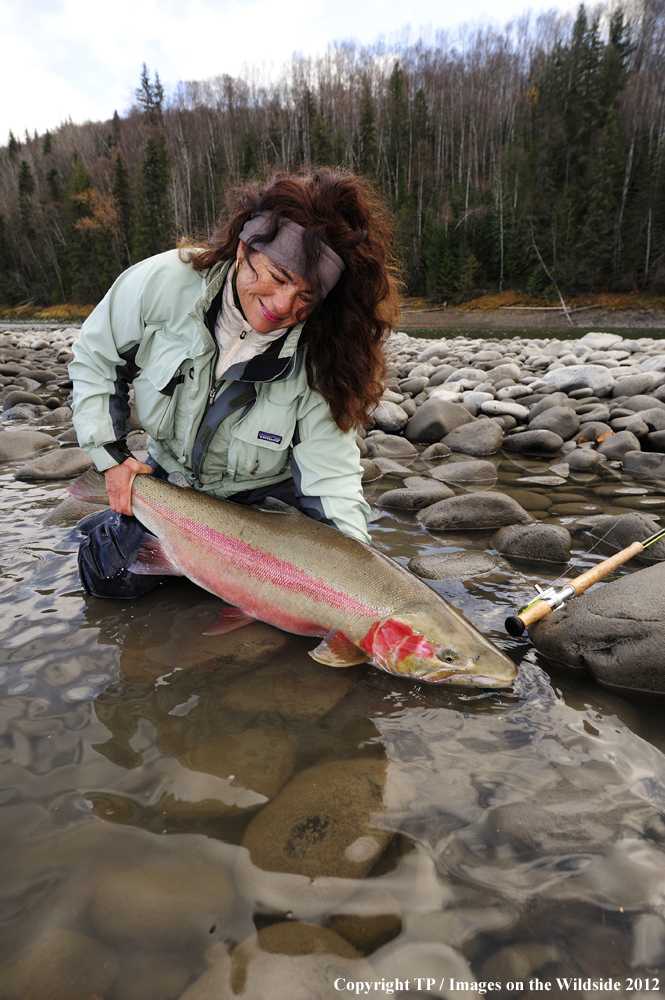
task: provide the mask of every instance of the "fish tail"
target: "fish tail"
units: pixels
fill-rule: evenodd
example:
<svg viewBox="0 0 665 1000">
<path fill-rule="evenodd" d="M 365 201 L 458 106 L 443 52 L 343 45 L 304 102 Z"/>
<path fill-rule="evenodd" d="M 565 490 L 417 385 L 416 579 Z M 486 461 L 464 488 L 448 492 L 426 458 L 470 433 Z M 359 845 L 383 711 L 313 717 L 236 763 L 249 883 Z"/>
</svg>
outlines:
<svg viewBox="0 0 665 1000">
<path fill-rule="evenodd" d="M 106 489 L 104 476 L 94 469 L 89 469 L 73 483 L 67 488 L 68 492 L 78 500 L 96 503 L 108 504 L 109 500 Z"/>
</svg>

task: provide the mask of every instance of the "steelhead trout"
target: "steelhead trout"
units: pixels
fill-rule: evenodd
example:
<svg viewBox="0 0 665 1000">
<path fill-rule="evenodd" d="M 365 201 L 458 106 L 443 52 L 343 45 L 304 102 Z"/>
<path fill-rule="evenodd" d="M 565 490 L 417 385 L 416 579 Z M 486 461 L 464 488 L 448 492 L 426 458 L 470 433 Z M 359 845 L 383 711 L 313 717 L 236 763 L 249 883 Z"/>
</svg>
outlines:
<svg viewBox="0 0 665 1000">
<path fill-rule="evenodd" d="M 133 482 L 132 504 L 135 515 L 149 532 L 130 571 L 141 573 L 181 575 L 230 604 L 212 632 L 229 631 L 257 619 L 296 634 L 323 637 L 310 656 L 329 667 L 342 667 L 369 662 L 389 673 L 426 682 L 497 688 L 509 688 L 517 673 L 515 664 L 424 582 L 380 552 L 271 498 L 261 508 L 222 500 L 145 475 L 138 475 Z M 91 469 L 68 489 L 76 498 L 97 502 L 107 500 L 103 476 Z"/>
</svg>

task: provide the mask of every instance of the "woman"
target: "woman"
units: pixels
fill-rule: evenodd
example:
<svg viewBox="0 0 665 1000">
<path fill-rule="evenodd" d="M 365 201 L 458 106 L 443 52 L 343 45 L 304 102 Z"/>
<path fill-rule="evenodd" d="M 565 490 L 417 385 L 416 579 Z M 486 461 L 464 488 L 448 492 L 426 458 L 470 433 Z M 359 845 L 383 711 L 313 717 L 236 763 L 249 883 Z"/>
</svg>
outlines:
<svg viewBox="0 0 665 1000">
<path fill-rule="evenodd" d="M 381 397 L 384 368 L 382 342 L 397 314 L 398 287 L 391 268 L 392 234 L 385 206 L 370 185 L 354 175 L 323 169 L 299 176 L 280 174 L 264 185 L 245 185 L 234 192 L 230 222 L 219 226 L 207 248 L 183 247 L 141 262 L 122 274 L 83 326 L 70 368 L 74 389 L 74 421 L 80 443 L 105 476 L 112 512 L 94 525 L 80 551 L 79 564 L 84 587 L 97 597 L 132 597 L 153 587 L 160 579 L 129 573 L 144 530 L 131 515 L 131 486 L 136 473 L 171 476 L 209 494 L 249 505 L 274 496 L 362 541 L 369 541 L 355 431 Z M 126 436 L 131 381 L 139 418 L 148 435 L 149 466 L 128 455 Z"/>
</svg>

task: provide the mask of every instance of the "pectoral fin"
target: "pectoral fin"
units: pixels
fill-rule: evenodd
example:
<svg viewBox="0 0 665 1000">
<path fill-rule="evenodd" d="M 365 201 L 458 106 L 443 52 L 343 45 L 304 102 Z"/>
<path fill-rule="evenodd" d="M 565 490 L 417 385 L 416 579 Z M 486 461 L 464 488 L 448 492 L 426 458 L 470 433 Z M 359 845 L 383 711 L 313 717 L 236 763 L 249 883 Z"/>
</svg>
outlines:
<svg viewBox="0 0 665 1000">
<path fill-rule="evenodd" d="M 227 607 L 221 611 L 216 622 L 210 629 L 206 630 L 203 634 L 208 636 L 224 634 L 256 621 L 256 619 L 246 614 L 240 609 L 236 607 Z"/>
<path fill-rule="evenodd" d="M 146 534 L 142 542 L 134 562 L 127 568 L 130 572 L 140 575 L 162 575 L 183 576 L 182 571 L 176 566 L 158 538 L 150 534 Z"/>
<path fill-rule="evenodd" d="M 309 655 L 320 663 L 332 667 L 342 668 L 367 662 L 371 659 L 365 652 L 352 642 L 338 629 L 333 629 L 314 650 L 309 651 Z"/>
</svg>

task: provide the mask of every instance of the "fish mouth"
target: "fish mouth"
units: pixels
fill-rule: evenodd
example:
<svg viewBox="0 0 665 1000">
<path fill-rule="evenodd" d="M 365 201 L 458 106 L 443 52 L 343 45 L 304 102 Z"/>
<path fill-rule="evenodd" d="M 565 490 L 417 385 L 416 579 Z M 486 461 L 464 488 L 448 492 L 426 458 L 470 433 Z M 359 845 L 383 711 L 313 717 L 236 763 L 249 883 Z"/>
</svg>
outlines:
<svg viewBox="0 0 665 1000">
<path fill-rule="evenodd" d="M 485 688 L 512 688 L 513 679 L 501 678 L 489 675 L 463 673 L 458 671 L 437 671 L 423 676 L 419 680 L 427 683 L 452 685 L 469 687 L 469 686 Z"/>
</svg>

